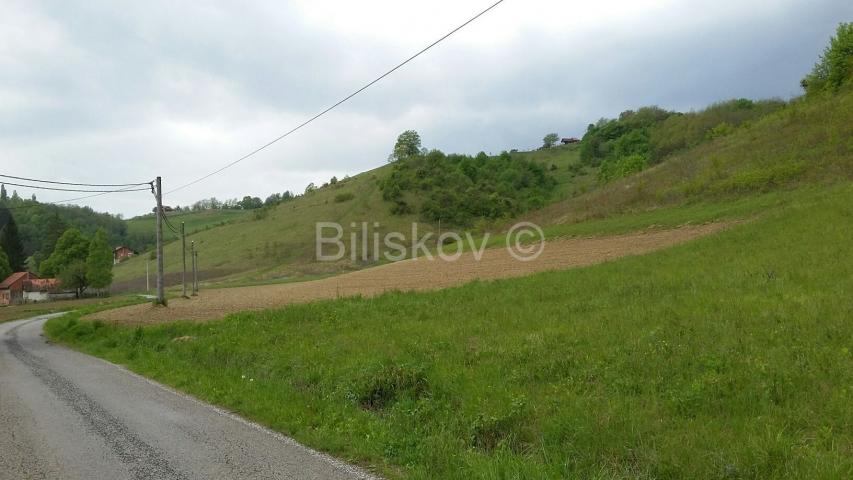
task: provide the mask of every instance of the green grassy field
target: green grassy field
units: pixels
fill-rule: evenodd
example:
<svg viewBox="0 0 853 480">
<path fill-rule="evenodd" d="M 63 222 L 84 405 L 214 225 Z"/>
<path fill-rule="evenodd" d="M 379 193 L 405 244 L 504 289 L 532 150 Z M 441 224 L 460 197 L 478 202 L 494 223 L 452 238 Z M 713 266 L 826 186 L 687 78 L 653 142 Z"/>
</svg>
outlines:
<svg viewBox="0 0 853 480">
<path fill-rule="evenodd" d="M 187 234 L 191 234 L 208 229 L 220 226 L 243 219 L 252 212 L 248 211 L 237 210 L 207 210 L 203 211 L 192 211 L 168 212 L 169 218 L 176 228 L 180 228 L 180 223 L 184 221 Z M 148 238 L 147 244 L 154 244 L 155 219 L 152 215 L 140 217 L 136 217 L 127 221 L 128 235 L 135 238 Z M 168 228 L 164 228 L 164 240 L 169 242 L 180 238 Z"/>
<path fill-rule="evenodd" d="M 135 329 L 82 322 L 73 316 L 49 321 L 48 335 L 280 430 L 307 444 L 371 467 L 393 478 L 848 478 L 853 468 L 853 324 L 853 263 L 849 241 L 853 225 L 853 183 L 843 182 L 833 187 L 811 188 L 766 197 L 769 207 L 753 220 L 724 232 L 663 251 L 581 269 L 541 274 L 521 279 L 479 283 L 433 293 L 393 293 L 370 299 L 352 298 L 235 315 L 206 325 L 180 323 Z M 656 214 L 662 219 L 683 214 L 660 208 Z M 173 338 L 191 335 L 192 341 L 174 342 Z"/>
</svg>

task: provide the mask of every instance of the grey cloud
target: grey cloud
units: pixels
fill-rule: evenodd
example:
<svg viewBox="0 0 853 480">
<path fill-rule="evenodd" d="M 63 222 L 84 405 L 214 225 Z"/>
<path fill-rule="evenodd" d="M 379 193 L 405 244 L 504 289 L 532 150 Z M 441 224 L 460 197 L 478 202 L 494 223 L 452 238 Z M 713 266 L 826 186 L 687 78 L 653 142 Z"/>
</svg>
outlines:
<svg viewBox="0 0 853 480">
<path fill-rule="evenodd" d="M 0 145 L 4 150 L 3 168 L 68 179 L 110 174 L 133 179 L 165 171 L 172 186 L 227 163 L 323 108 L 411 53 L 407 49 L 370 39 L 335 33 L 305 20 L 285 2 L 270 2 L 242 6 L 229 2 L 200 4 L 172 2 L 123 3 L 93 2 L 17 2 L 14 7 L 34 14 L 62 39 L 45 52 L 0 55 L 0 96 L 34 94 L 39 100 L 0 110 Z M 540 31 L 532 25 L 509 43 L 496 46 L 449 41 L 313 125 L 242 165 L 227 176 L 244 178 L 239 184 L 218 177 L 175 195 L 174 202 L 184 204 L 204 196 L 232 197 L 249 193 L 260 196 L 287 189 L 300 191 L 308 181 L 324 181 L 332 174 L 356 173 L 382 164 L 398 131 L 409 128 L 419 129 L 427 146 L 466 153 L 535 146 L 548 130 L 577 136 L 595 119 L 647 104 L 682 110 L 701 107 L 713 101 L 736 97 L 788 97 L 799 92 L 798 81 L 810 68 L 838 22 L 853 20 L 849 2 L 827 1 L 762 4 L 744 14 L 696 9 L 697 18 L 669 17 L 621 31 L 610 25 L 588 26 L 579 35 L 567 19 L 566 32 Z M 147 209 L 148 199 L 93 199 L 93 207 L 115 209 L 129 214 Z M 217 143 L 173 128 L 176 123 L 230 133 Z"/>
</svg>

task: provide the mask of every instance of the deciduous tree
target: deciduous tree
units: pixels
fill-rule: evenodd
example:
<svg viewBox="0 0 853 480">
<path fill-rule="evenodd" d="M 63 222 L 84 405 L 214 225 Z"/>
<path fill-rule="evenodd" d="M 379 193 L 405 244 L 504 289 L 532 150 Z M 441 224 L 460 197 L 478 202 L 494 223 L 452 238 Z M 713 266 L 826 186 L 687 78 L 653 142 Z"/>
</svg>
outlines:
<svg viewBox="0 0 853 480">
<path fill-rule="evenodd" d="M 93 237 L 89 245 L 89 251 L 86 261 L 85 283 L 94 288 L 100 289 L 108 287 L 112 283 L 113 273 L 112 275 L 113 255 L 108 240 L 106 231 L 100 228 Z"/>
<path fill-rule="evenodd" d="M 543 139 L 543 147 L 546 148 L 550 148 L 554 146 L 559 139 L 559 137 L 557 133 L 548 133 Z"/>
<path fill-rule="evenodd" d="M 398 161 L 403 160 L 421 153 L 421 139 L 418 133 L 413 130 L 407 130 L 399 135 L 392 152 L 389 157 L 389 161 Z"/>
<path fill-rule="evenodd" d="M 60 236 L 52 253 L 40 266 L 40 273 L 45 276 L 51 276 L 58 275 L 69 266 L 76 262 L 85 263 L 89 250 L 89 242 L 81 232 L 75 228 L 69 228 Z"/>
</svg>

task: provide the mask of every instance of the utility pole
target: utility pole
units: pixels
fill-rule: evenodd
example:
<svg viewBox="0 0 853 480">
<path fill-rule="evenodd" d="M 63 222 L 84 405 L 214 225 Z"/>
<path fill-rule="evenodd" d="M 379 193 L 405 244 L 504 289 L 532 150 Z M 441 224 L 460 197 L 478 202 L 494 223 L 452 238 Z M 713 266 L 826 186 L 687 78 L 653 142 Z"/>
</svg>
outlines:
<svg viewBox="0 0 853 480">
<path fill-rule="evenodd" d="M 185 222 L 181 222 L 182 253 L 182 262 L 183 266 L 182 275 L 182 285 L 183 291 L 182 296 L 186 298 L 187 297 L 186 274 L 187 265 L 186 261 Z"/>
<path fill-rule="evenodd" d="M 157 176 L 155 185 L 156 209 L 156 242 L 157 264 L 157 279 L 156 283 L 157 289 L 157 303 L 161 305 L 166 305 L 164 287 L 164 270 L 162 220 L 163 215 L 161 177 Z"/>
<path fill-rule="evenodd" d="M 198 250 L 196 250 L 195 253 L 195 294 L 198 295 Z"/>
<path fill-rule="evenodd" d="M 191 241 L 191 250 L 192 272 L 192 295 L 195 296 L 197 295 L 197 281 L 196 254 L 194 245 L 194 241 Z"/>
</svg>

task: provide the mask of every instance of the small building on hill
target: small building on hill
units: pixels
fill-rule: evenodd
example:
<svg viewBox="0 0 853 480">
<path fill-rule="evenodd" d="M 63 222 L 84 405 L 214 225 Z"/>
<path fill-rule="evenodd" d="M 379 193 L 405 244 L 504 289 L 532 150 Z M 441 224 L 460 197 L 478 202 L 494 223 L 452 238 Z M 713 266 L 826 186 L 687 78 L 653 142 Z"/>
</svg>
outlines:
<svg viewBox="0 0 853 480">
<path fill-rule="evenodd" d="M 561 143 L 565 145 L 579 143 L 581 140 L 577 138 L 573 137 L 569 137 L 567 138 L 563 138 L 561 139 Z"/>
<path fill-rule="evenodd" d="M 25 283 L 40 277 L 29 272 L 15 272 L 0 283 L 0 306 L 6 306 L 16 304 L 24 303 L 24 291 Z"/>
<path fill-rule="evenodd" d="M 135 255 L 137 253 L 127 246 L 122 245 L 114 248 L 114 265 L 119 263 Z"/>
</svg>

